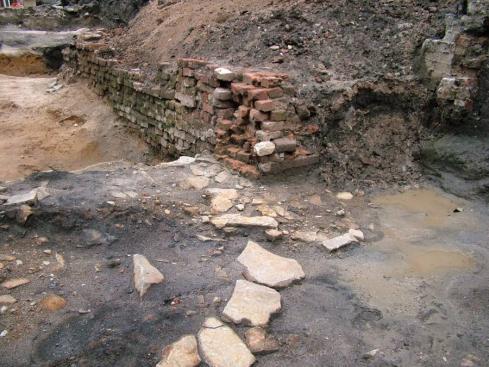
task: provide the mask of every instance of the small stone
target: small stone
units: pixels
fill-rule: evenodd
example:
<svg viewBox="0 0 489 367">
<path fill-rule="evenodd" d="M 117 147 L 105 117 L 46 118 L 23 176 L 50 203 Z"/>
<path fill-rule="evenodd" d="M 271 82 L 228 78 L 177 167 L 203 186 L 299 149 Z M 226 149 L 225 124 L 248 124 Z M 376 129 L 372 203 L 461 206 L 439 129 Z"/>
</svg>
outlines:
<svg viewBox="0 0 489 367">
<path fill-rule="evenodd" d="M 349 232 L 331 239 L 327 239 L 322 241 L 322 245 L 326 248 L 331 252 L 351 244 L 356 243 L 364 238 L 363 232 L 356 230 L 350 230 Z"/>
<path fill-rule="evenodd" d="M 223 88 L 216 88 L 213 93 L 213 97 L 218 100 L 223 101 L 228 101 L 232 99 L 232 94 L 231 90 Z"/>
<path fill-rule="evenodd" d="M 182 337 L 180 340 L 164 348 L 162 354 L 162 360 L 158 363 L 156 367 L 195 367 L 199 365 L 201 361 L 198 351 L 197 341 L 194 335 L 188 335 Z"/>
<path fill-rule="evenodd" d="M 198 339 L 201 353 L 204 360 L 210 367 L 249 367 L 256 361 L 253 355 L 245 344 L 234 331 L 219 320 L 215 318 L 209 318 L 205 320 L 202 328 L 198 334 Z"/>
<path fill-rule="evenodd" d="M 226 68 L 221 68 L 223 67 L 215 69 L 214 73 L 216 77 L 218 80 L 227 81 L 229 82 L 234 80 L 236 77 L 235 73 L 230 70 Z"/>
<path fill-rule="evenodd" d="M 178 158 L 178 160 L 170 162 L 167 162 L 159 164 L 160 167 L 180 167 L 184 166 L 189 165 L 195 162 L 196 159 L 192 157 L 184 156 L 182 156 Z"/>
<path fill-rule="evenodd" d="M 37 200 L 37 188 L 26 193 L 10 196 L 5 204 L 6 205 L 32 204 L 36 202 Z"/>
<path fill-rule="evenodd" d="M 219 183 L 223 183 L 230 179 L 230 175 L 225 171 L 224 171 L 215 176 L 214 180 Z"/>
<path fill-rule="evenodd" d="M 286 287 L 294 282 L 304 278 L 305 274 L 301 266 L 296 260 L 282 257 L 274 254 L 264 249 L 253 241 L 249 241 L 245 249 L 238 258 L 238 262 L 242 264 L 246 269 L 244 273 L 245 277 L 249 280 L 275 288 L 281 288 Z"/>
<path fill-rule="evenodd" d="M 16 216 L 16 220 L 18 224 L 24 225 L 32 214 L 33 214 L 33 209 L 28 205 L 21 205 L 17 210 Z"/>
<path fill-rule="evenodd" d="M 361 357 L 366 360 L 374 358 L 378 353 L 379 351 L 379 349 L 376 349 L 372 350 L 366 353 Z"/>
<path fill-rule="evenodd" d="M 235 206 L 238 211 L 244 211 L 245 207 L 245 205 L 243 204 L 238 204 Z"/>
<path fill-rule="evenodd" d="M 13 304 L 17 302 L 17 300 L 13 297 L 9 295 L 1 295 L 0 298 L 0 304 Z"/>
<path fill-rule="evenodd" d="M 252 353 L 263 354 L 272 353 L 280 349 L 280 344 L 278 340 L 274 337 L 268 336 L 266 330 L 261 327 L 255 327 L 246 331 L 245 336 L 246 342 Z"/>
<path fill-rule="evenodd" d="M 53 312 L 58 311 L 64 308 L 65 307 L 67 303 L 65 299 L 56 295 L 52 294 L 51 294 L 42 299 L 40 303 L 41 308 L 46 311 Z"/>
<path fill-rule="evenodd" d="M 307 243 L 309 243 L 317 241 L 317 231 L 297 231 L 292 234 L 292 239 Z"/>
<path fill-rule="evenodd" d="M 338 200 L 348 201 L 353 199 L 353 194 L 349 192 L 341 192 L 336 195 L 336 196 Z"/>
<path fill-rule="evenodd" d="M 280 231 L 275 229 L 270 229 L 265 231 L 266 238 L 270 241 L 276 241 L 282 238 L 283 236 L 283 232 Z"/>
<path fill-rule="evenodd" d="M 4 331 L 0 332 L 0 337 L 6 337 L 8 335 L 8 331 L 6 330 L 2 330 Z"/>
<path fill-rule="evenodd" d="M 254 149 L 255 154 L 260 157 L 271 155 L 275 152 L 275 144 L 272 142 L 268 141 L 264 141 L 259 143 L 255 144 Z"/>
<path fill-rule="evenodd" d="M 221 229 L 225 227 L 257 227 L 275 229 L 278 227 L 278 222 L 273 218 L 265 216 L 249 217 L 242 216 L 238 214 L 226 214 L 221 216 L 212 218 L 211 222 L 216 228 Z"/>
<path fill-rule="evenodd" d="M 164 276 L 160 272 L 160 271 L 150 264 L 146 257 L 137 254 L 133 256 L 134 268 L 134 279 L 135 287 L 139 293 L 142 298 L 152 284 L 157 284 L 164 282 Z"/>
<path fill-rule="evenodd" d="M 7 280 L 1 284 L 2 286 L 3 287 L 7 289 L 13 289 L 26 284 L 30 283 L 30 280 L 25 278 L 17 278 L 15 279 Z"/>
<path fill-rule="evenodd" d="M 184 183 L 184 187 L 192 188 L 197 190 L 201 190 L 205 188 L 210 184 L 210 180 L 206 177 L 197 176 L 193 177 L 190 177 L 186 179 Z"/>
<path fill-rule="evenodd" d="M 223 311 L 223 319 L 232 321 L 236 324 L 242 323 L 249 326 L 266 326 L 272 314 L 279 312 L 281 309 L 281 296 L 276 290 L 260 285 L 255 284 L 245 280 L 237 280 L 233 294 Z"/>
<path fill-rule="evenodd" d="M 4 255 L 0 254 L 0 261 L 5 261 L 9 262 L 17 260 L 16 259 L 16 257 L 8 255 Z"/>
<path fill-rule="evenodd" d="M 314 195 L 310 197 L 309 200 L 310 203 L 316 206 L 321 206 L 322 202 L 321 197 L 318 195 Z"/>
</svg>

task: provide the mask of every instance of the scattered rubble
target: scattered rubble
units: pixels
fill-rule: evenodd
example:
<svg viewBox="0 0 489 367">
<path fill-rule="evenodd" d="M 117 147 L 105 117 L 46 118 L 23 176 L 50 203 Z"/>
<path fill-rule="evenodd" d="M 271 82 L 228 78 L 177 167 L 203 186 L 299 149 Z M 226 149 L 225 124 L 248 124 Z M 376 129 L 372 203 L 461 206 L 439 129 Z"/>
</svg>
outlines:
<svg viewBox="0 0 489 367">
<path fill-rule="evenodd" d="M 199 365 L 201 361 L 198 351 L 197 340 L 194 335 L 188 335 L 183 337 L 176 342 L 164 348 L 162 354 L 162 360 L 158 363 L 156 367 L 195 367 Z"/>
<path fill-rule="evenodd" d="M 164 277 L 159 270 L 152 266 L 146 258 L 142 255 L 135 254 L 137 255 L 133 255 L 134 271 L 134 282 L 136 290 L 138 291 L 141 297 L 143 297 L 152 284 L 157 284 L 164 282 Z"/>
<path fill-rule="evenodd" d="M 280 349 L 280 345 L 279 341 L 275 338 L 267 334 L 267 332 L 264 328 L 260 327 L 253 327 L 246 331 L 245 335 L 246 343 L 250 349 L 251 352 L 255 354 L 266 354 L 275 352 Z"/>
<path fill-rule="evenodd" d="M 279 312 L 281 309 L 281 297 L 279 293 L 273 289 L 252 283 L 245 280 L 238 280 L 231 298 L 223 310 L 223 319 L 232 321 L 236 324 L 242 323 L 246 325 L 255 326 L 266 326 L 272 314 Z"/>
<path fill-rule="evenodd" d="M 8 280 L 3 282 L 1 285 L 3 287 L 7 289 L 13 289 L 21 286 L 30 283 L 30 280 L 25 278 L 16 278 L 14 279 Z"/>
<path fill-rule="evenodd" d="M 278 222 L 273 218 L 265 216 L 249 217 L 244 216 L 237 214 L 226 214 L 221 216 L 211 218 L 211 222 L 216 228 L 221 229 L 225 227 L 256 227 L 276 229 L 278 226 Z"/>
<path fill-rule="evenodd" d="M 255 363 L 255 358 L 246 345 L 234 331 L 216 318 L 207 318 L 198 334 L 199 345 L 204 361 L 211 367 L 248 367 Z"/>
<path fill-rule="evenodd" d="M 300 264 L 295 260 L 278 256 L 264 249 L 259 245 L 253 241 L 249 241 L 245 249 L 238 258 L 238 262 L 242 264 L 246 269 L 244 274 L 247 279 L 274 288 L 281 288 L 289 286 L 292 283 L 305 278 L 305 274 Z"/>
</svg>

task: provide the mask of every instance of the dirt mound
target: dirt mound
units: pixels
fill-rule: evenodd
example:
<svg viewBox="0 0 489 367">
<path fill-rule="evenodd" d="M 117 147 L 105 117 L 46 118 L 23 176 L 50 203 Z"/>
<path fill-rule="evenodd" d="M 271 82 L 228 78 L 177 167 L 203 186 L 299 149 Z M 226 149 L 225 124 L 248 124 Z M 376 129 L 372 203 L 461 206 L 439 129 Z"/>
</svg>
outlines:
<svg viewBox="0 0 489 367">
<path fill-rule="evenodd" d="M 4 181 L 21 178 L 31 173 L 50 169 L 63 170 L 71 170 L 83 168 L 96 163 L 124 159 L 134 161 L 144 160 L 148 150 L 144 142 L 126 133 L 117 126 L 117 118 L 110 108 L 82 83 L 78 83 L 67 86 L 54 94 L 45 92 L 55 79 L 51 78 L 19 78 L 0 75 L 0 127 L 2 131 L 0 138 L 0 180 Z"/>
<path fill-rule="evenodd" d="M 19 76 L 35 74 L 45 74 L 49 71 L 44 60 L 42 56 L 34 53 L 24 52 L 20 52 L 18 53 L 0 53 L 0 74 Z"/>
<path fill-rule="evenodd" d="M 280 67 L 308 77 L 312 74 L 318 81 L 331 79 L 354 78 L 383 75 L 388 72 L 398 75 L 410 74 L 413 58 L 424 39 L 444 33 L 443 21 L 446 13 L 455 10 L 456 1 L 450 0 L 436 2 L 404 1 L 314 1 L 294 0 L 275 2 L 248 0 L 233 1 L 190 0 L 152 2 L 141 10 L 125 32 L 120 32 L 113 45 L 122 51 L 122 55 L 128 63 L 139 66 L 145 62 L 151 64 L 182 56 L 197 56 L 228 61 L 234 64 Z"/>
</svg>

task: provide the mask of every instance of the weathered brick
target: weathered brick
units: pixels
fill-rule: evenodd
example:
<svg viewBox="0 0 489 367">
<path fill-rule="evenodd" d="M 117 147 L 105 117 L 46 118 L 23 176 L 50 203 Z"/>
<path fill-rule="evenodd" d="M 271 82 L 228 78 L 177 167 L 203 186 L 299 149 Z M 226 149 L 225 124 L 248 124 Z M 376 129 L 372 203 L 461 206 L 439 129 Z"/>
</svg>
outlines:
<svg viewBox="0 0 489 367">
<path fill-rule="evenodd" d="M 287 112 L 283 110 L 275 110 L 271 112 L 270 120 L 273 121 L 285 121 L 287 117 Z"/>
<path fill-rule="evenodd" d="M 284 129 L 284 122 L 280 121 L 263 121 L 261 126 L 263 131 L 280 131 Z"/>
<path fill-rule="evenodd" d="M 226 109 L 216 109 L 215 111 L 215 115 L 222 118 L 229 119 L 233 117 L 234 113 L 235 110 L 233 108 L 230 108 Z"/>
<path fill-rule="evenodd" d="M 258 121 L 260 122 L 265 121 L 269 118 L 269 114 L 267 113 L 262 112 L 255 109 L 251 109 L 250 112 L 250 120 L 254 122 Z"/>
<path fill-rule="evenodd" d="M 254 105 L 257 110 L 264 112 L 270 112 L 274 110 L 276 105 L 275 106 L 275 102 L 272 100 L 266 99 L 268 100 L 260 100 L 255 102 Z"/>
<path fill-rule="evenodd" d="M 231 90 L 223 88 L 216 88 L 213 92 L 213 98 L 221 101 L 228 101 L 232 99 L 232 94 Z"/>
<path fill-rule="evenodd" d="M 295 151 L 297 146 L 297 142 L 295 139 L 287 138 L 279 138 L 272 141 L 275 143 L 277 153 L 289 152 L 293 152 Z"/>
<path fill-rule="evenodd" d="M 248 117 L 250 112 L 250 108 L 245 106 L 239 106 L 238 109 L 237 113 L 238 115 L 237 117 L 244 119 Z"/>
</svg>

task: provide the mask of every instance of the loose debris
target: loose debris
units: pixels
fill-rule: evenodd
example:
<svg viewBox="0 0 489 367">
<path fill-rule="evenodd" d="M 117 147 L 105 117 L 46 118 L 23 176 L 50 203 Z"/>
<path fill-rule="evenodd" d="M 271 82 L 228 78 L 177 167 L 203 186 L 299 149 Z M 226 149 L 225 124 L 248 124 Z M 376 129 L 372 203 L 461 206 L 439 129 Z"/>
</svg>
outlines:
<svg viewBox="0 0 489 367">
<path fill-rule="evenodd" d="M 138 291 L 141 297 L 143 297 L 152 284 L 157 284 L 164 282 L 164 276 L 160 272 L 160 271 L 150 264 L 146 257 L 137 254 L 133 256 L 134 268 L 134 282 L 136 290 Z"/>
</svg>

